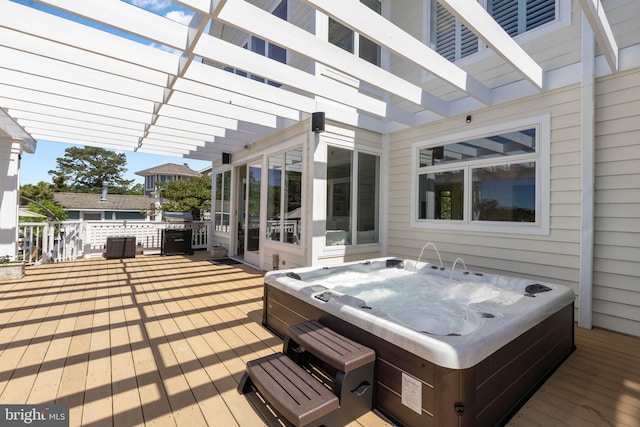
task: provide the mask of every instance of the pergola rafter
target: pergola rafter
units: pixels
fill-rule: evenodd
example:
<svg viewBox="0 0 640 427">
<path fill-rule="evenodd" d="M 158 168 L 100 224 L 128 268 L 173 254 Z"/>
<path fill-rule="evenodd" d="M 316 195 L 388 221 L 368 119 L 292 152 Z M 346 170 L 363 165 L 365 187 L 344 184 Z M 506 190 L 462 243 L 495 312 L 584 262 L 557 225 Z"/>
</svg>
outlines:
<svg viewBox="0 0 640 427">
<path fill-rule="evenodd" d="M 324 111 L 329 119 L 382 134 L 493 104 L 500 89 L 489 87 L 384 17 L 355 0 L 303 0 L 314 9 L 329 16 L 403 59 L 411 61 L 456 94 L 447 101 L 424 89 L 419 82 L 413 82 L 346 52 L 319 36 L 290 24 L 243 0 L 174 0 L 194 12 L 189 23 L 182 24 L 119 0 L 38 0 L 45 10 L 8 1 L 0 2 L 0 105 L 16 123 L 36 138 L 160 154 L 171 154 L 210 160 L 224 152 L 234 151 L 307 118 L 315 111 Z M 502 57 L 516 71 L 513 83 L 531 81 L 529 92 L 544 89 L 544 70 L 475 2 L 464 0 L 440 0 L 442 4 Z M 305 57 L 312 66 L 309 72 L 277 61 L 212 35 L 208 30 L 210 22 L 223 23 Z M 617 69 L 618 48 L 599 0 L 579 0 L 612 71 Z M 327 76 L 326 68 L 350 77 L 350 84 Z"/>
</svg>

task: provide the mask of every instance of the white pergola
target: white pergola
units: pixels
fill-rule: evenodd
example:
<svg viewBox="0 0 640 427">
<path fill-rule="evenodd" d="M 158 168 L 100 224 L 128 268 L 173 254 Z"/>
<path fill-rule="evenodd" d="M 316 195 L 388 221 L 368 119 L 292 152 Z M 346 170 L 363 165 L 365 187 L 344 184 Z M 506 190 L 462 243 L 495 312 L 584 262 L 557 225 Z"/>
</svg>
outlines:
<svg viewBox="0 0 640 427">
<path fill-rule="evenodd" d="M 408 60 L 453 89 L 454 97 L 445 100 L 408 81 L 332 45 L 324 39 L 280 19 L 244 0 L 174 0 L 195 13 L 187 26 L 118 0 L 44 0 L 36 2 L 63 12 L 54 14 L 5 0 L 0 0 L 0 106 L 6 113 L 3 123 L 17 124 L 35 139 L 208 160 L 243 147 L 309 117 L 314 111 L 324 111 L 328 119 L 379 132 L 422 124 L 431 119 L 459 114 L 453 103 L 468 99 L 477 108 L 493 104 L 495 91 L 385 18 L 355 0 L 302 0 L 312 7 L 360 33 L 393 54 Z M 502 58 L 533 91 L 545 90 L 545 71 L 473 0 L 438 0 Z M 270 59 L 207 33 L 211 21 L 234 27 L 349 76 L 364 86 L 374 88 L 377 95 Z M 599 0 L 579 0 L 610 69 L 617 70 L 619 52 Z M 270 85 L 223 70 L 225 66 L 263 77 L 282 86 Z M 403 99 L 402 109 L 390 100 Z"/>
</svg>

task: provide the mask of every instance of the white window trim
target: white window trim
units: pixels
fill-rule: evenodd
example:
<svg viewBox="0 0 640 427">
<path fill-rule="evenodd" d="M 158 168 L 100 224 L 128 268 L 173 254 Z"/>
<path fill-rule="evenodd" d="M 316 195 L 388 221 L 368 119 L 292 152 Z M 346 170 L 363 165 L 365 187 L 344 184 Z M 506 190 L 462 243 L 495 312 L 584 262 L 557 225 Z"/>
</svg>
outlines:
<svg viewBox="0 0 640 427">
<path fill-rule="evenodd" d="M 558 0 L 556 3 L 556 20 L 542 25 L 538 27 L 515 36 L 514 39 L 519 45 L 522 45 L 557 31 L 571 24 L 571 0 Z M 495 51 L 489 47 L 479 39 L 479 48 L 477 52 L 455 61 L 455 64 L 463 68 L 479 61 L 488 59 L 496 55 Z M 431 46 L 431 3 L 438 0 L 423 0 L 423 41 L 427 46 Z M 422 83 L 427 82 L 435 78 L 432 73 L 422 70 Z M 485 10 L 487 9 L 487 0 L 479 0 Z"/>
<path fill-rule="evenodd" d="M 411 200 L 410 223 L 412 228 L 482 232 L 536 235 L 549 236 L 550 212 L 550 113 L 525 119 L 466 130 L 461 132 L 431 139 L 418 141 L 412 144 L 411 163 Z M 440 220 L 418 219 L 417 198 L 419 173 L 418 160 L 418 153 L 420 149 L 440 146 L 461 141 L 489 136 L 532 127 L 536 128 L 536 214 L 536 223 L 525 223 L 478 221 L 472 221 L 469 216 L 470 208 L 469 203 L 469 174 L 465 175 L 464 220 Z M 533 157 L 530 155 L 503 158 L 499 161 L 492 159 L 474 162 L 473 167 L 484 164 L 497 164 L 525 162 Z M 441 167 L 448 170 L 455 168 L 456 164 L 448 164 Z M 460 163 L 460 168 L 465 169 L 470 166 L 466 163 Z"/>
</svg>

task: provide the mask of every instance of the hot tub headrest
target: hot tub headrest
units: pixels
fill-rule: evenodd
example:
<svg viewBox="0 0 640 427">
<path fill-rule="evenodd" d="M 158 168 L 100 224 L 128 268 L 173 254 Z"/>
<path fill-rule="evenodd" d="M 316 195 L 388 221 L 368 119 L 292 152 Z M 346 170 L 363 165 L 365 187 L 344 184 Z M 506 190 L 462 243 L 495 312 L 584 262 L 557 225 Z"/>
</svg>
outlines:
<svg viewBox="0 0 640 427">
<path fill-rule="evenodd" d="M 404 260 L 396 258 L 392 258 L 394 259 L 388 259 L 386 262 L 386 267 L 389 268 L 393 268 L 404 269 Z"/>
</svg>

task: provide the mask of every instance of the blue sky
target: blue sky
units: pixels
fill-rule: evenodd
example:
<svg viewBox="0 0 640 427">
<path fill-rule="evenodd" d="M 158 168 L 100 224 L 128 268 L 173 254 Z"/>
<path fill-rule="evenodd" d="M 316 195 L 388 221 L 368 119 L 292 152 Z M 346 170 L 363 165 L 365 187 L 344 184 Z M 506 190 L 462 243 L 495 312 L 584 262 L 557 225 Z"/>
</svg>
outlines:
<svg viewBox="0 0 640 427">
<path fill-rule="evenodd" d="M 52 182 L 52 177 L 47 171 L 56 169 L 56 159 L 64 157 L 65 149 L 73 145 L 63 143 L 39 140 L 37 146 L 35 154 L 24 153 L 22 157 L 21 170 L 21 185 L 28 184 L 36 184 L 41 181 Z M 195 160 L 123 151 L 127 159 L 125 179 L 133 180 L 137 183 L 144 183 L 143 178 L 135 175 L 135 172 L 166 163 L 187 164 L 194 170 L 198 171 L 211 166 L 211 162 L 207 161 Z M 187 24 L 192 16 L 192 12 L 170 0 L 125 0 L 127 2 L 178 22 Z M 149 43 L 132 35 L 85 20 L 81 20 L 71 15 L 29 0 L 14 0 L 14 1 L 52 13 L 70 19 L 135 40 L 141 43 Z"/>
<path fill-rule="evenodd" d="M 20 184 L 37 184 L 39 181 L 52 182 L 52 176 L 48 174 L 48 170 L 53 170 L 57 168 L 56 159 L 65 156 L 65 149 L 74 146 L 71 144 L 38 140 L 35 154 L 22 153 Z M 173 163 L 180 164 L 187 163 L 191 169 L 198 171 L 211 166 L 211 161 L 194 160 L 183 158 L 177 158 L 165 156 L 125 151 L 117 151 L 124 153 L 127 159 L 126 167 L 127 171 L 124 178 L 130 180 L 135 180 L 134 184 L 137 183 L 144 183 L 144 178 L 134 174 L 136 172 L 166 163 Z M 81 148 L 83 145 L 74 145 Z"/>
</svg>

